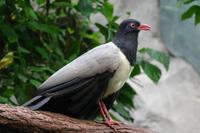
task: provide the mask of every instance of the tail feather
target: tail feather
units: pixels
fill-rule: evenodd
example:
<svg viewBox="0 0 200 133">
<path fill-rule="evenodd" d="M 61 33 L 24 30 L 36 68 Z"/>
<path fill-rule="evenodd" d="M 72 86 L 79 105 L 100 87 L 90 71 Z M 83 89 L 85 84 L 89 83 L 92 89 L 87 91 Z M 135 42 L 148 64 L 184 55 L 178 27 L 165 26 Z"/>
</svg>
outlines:
<svg viewBox="0 0 200 133">
<path fill-rule="evenodd" d="M 36 110 L 40 108 L 45 104 L 52 98 L 50 97 L 39 96 L 41 95 L 37 96 L 36 96 L 21 106 L 26 107 L 27 107 L 32 110 Z"/>
</svg>

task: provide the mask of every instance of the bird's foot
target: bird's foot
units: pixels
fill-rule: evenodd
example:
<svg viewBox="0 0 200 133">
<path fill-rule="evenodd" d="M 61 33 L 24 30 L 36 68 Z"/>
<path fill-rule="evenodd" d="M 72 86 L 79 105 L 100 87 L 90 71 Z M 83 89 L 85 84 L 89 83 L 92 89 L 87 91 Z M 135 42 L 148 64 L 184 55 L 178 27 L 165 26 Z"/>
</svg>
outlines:
<svg viewBox="0 0 200 133">
<path fill-rule="evenodd" d="M 115 131 L 113 132 L 117 132 L 117 129 L 113 126 L 116 125 L 120 125 L 120 122 L 113 120 L 107 120 L 103 122 L 103 123 L 109 127 Z"/>
<path fill-rule="evenodd" d="M 110 125 L 120 125 L 121 122 L 117 121 L 111 119 L 111 120 L 104 121 L 104 123 L 106 123 Z"/>
</svg>

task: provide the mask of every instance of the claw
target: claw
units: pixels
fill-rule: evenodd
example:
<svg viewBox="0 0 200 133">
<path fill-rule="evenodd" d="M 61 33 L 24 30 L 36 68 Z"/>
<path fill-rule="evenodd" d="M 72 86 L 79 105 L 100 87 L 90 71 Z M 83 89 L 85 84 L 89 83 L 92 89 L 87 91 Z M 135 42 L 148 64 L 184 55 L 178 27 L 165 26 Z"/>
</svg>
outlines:
<svg viewBox="0 0 200 133">
<path fill-rule="evenodd" d="M 117 129 L 113 126 L 116 125 L 114 126 L 119 125 L 120 125 L 120 122 L 113 120 L 107 120 L 103 122 L 103 123 L 109 127 L 115 131 L 113 132 L 117 132 Z"/>
<path fill-rule="evenodd" d="M 111 125 L 120 125 L 120 122 L 114 120 L 110 120 L 106 122 L 109 123 Z"/>
<path fill-rule="evenodd" d="M 117 132 L 117 129 L 112 125 L 116 125 L 110 121 L 104 121 L 104 124 L 109 127 L 113 130 L 115 131 L 113 132 Z"/>
</svg>

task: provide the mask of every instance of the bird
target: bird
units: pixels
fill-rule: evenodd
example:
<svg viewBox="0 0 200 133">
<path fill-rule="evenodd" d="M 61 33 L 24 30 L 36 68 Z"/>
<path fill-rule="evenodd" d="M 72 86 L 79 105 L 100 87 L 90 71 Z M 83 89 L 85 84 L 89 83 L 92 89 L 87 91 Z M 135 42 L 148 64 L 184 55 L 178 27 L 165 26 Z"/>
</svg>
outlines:
<svg viewBox="0 0 200 133">
<path fill-rule="evenodd" d="M 23 106 L 30 108 L 32 110 L 41 110 L 53 112 L 63 114 L 74 118 L 91 120 L 96 118 L 99 113 L 99 111 L 105 123 L 110 126 L 117 123 L 117 122 L 113 120 L 108 111 L 112 106 L 118 95 L 120 90 L 130 75 L 136 61 L 136 56 L 138 44 L 138 33 L 143 30 L 149 30 L 152 28 L 146 24 L 141 24 L 138 20 L 134 19 L 126 19 L 120 23 L 119 27 L 112 41 L 98 46 L 92 49 L 80 56 L 57 71 L 45 81 L 43 82 L 37 90 L 35 95 L 30 100 L 26 102 Z"/>
</svg>

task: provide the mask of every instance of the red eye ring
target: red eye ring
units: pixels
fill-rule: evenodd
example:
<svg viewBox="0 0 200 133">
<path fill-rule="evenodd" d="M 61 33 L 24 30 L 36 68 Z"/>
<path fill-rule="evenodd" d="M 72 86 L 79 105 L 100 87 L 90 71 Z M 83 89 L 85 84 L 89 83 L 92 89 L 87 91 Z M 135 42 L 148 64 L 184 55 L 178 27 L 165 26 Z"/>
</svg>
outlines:
<svg viewBox="0 0 200 133">
<path fill-rule="evenodd" d="M 130 23 L 130 27 L 133 28 L 137 27 L 136 26 L 135 23 Z"/>
</svg>

